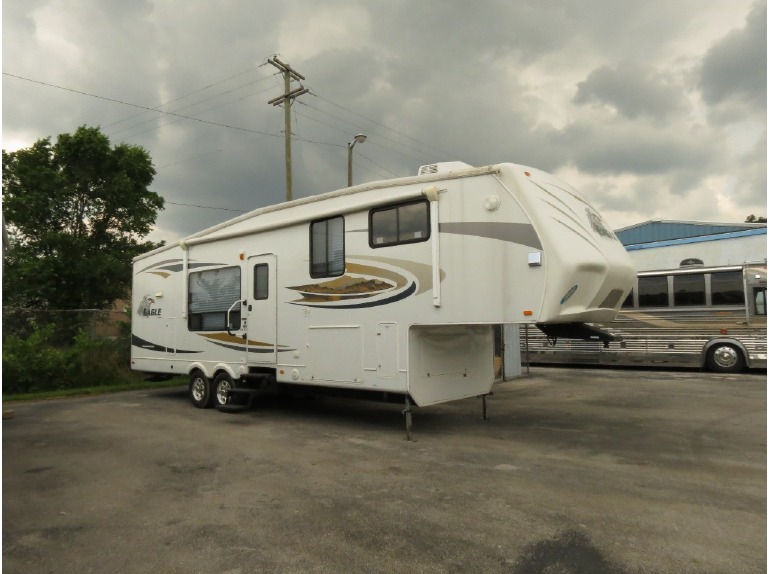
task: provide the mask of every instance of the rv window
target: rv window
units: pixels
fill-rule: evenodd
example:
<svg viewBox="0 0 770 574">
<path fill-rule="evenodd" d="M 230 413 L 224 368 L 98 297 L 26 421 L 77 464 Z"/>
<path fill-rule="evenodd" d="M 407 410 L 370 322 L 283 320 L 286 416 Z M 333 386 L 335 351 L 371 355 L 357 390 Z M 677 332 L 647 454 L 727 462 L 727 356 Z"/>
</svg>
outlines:
<svg viewBox="0 0 770 574">
<path fill-rule="evenodd" d="M 674 302 L 675 306 L 697 306 L 706 304 L 705 279 L 705 275 L 701 274 L 688 274 L 686 275 L 676 275 L 673 277 L 674 285 Z"/>
<path fill-rule="evenodd" d="M 767 315 L 766 302 L 766 288 L 755 288 L 754 291 L 755 311 L 754 315 Z"/>
<path fill-rule="evenodd" d="M 264 300 L 268 299 L 269 293 L 269 281 L 268 264 L 258 264 L 254 266 L 254 289 L 253 298 L 256 300 Z"/>
<path fill-rule="evenodd" d="M 343 217 L 339 217 L 313 222 L 310 227 L 310 241 L 311 261 L 310 276 L 316 278 L 343 275 L 345 268 L 344 222 Z"/>
<path fill-rule="evenodd" d="M 639 299 L 639 307 L 668 307 L 668 285 L 666 276 L 651 276 L 649 277 L 640 277 L 638 281 Z"/>
<path fill-rule="evenodd" d="M 741 271 L 711 273 L 711 283 L 712 305 L 744 305 L 744 295 L 743 276 Z"/>
<path fill-rule="evenodd" d="M 220 269 L 189 273 L 188 324 L 188 329 L 192 331 L 212 331 L 223 330 L 227 328 L 226 322 L 227 312 L 234 302 L 240 299 L 241 291 L 241 276 L 239 266 Z M 240 321 L 240 305 L 234 308 L 230 315 L 230 329 L 239 329 Z"/>
<path fill-rule="evenodd" d="M 427 201 L 421 200 L 416 202 L 383 208 L 373 209 L 370 213 L 370 227 L 369 242 L 371 247 L 375 248 L 415 242 L 426 241 L 430 235 L 429 212 L 429 205 Z"/>
</svg>

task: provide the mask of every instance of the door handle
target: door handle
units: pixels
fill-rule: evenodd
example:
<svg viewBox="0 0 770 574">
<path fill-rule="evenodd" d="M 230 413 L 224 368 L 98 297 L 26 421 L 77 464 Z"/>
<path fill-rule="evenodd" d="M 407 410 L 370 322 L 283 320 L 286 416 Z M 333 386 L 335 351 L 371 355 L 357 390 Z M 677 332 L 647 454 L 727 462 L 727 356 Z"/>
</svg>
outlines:
<svg viewBox="0 0 770 574">
<path fill-rule="evenodd" d="M 226 329 L 228 334 L 232 336 L 234 336 L 230 329 L 230 314 L 233 308 L 237 305 L 243 304 L 241 300 L 236 300 L 230 307 L 227 312 L 226 315 Z"/>
</svg>

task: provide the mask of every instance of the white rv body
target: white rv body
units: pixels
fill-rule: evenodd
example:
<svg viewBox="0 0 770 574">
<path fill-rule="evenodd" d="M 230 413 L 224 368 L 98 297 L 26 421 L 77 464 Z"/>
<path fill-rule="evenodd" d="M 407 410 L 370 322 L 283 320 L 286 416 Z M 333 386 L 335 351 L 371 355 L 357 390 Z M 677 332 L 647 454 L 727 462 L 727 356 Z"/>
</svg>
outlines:
<svg viewBox="0 0 770 574">
<path fill-rule="evenodd" d="M 600 322 L 612 320 L 629 291 L 636 273 L 626 251 L 597 213 L 572 187 L 539 170 L 509 163 L 477 168 L 456 162 L 420 168 L 423 175 L 366 184 L 256 210 L 134 259 L 132 367 L 142 372 L 190 375 L 207 384 L 224 372 L 236 383 L 254 373 L 269 373 L 278 383 L 366 390 L 407 396 L 419 406 L 489 393 L 493 382 L 493 324 Z"/>
</svg>

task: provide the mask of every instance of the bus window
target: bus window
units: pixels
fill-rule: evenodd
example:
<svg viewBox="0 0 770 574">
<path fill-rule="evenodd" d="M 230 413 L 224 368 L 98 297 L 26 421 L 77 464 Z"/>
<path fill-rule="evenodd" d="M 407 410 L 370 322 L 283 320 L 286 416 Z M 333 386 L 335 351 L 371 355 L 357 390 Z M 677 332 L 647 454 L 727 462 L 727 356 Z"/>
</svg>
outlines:
<svg viewBox="0 0 770 574">
<path fill-rule="evenodd" d="M 705 280 L 705 275 L 701 274 L 689 274 L 685 275 L 676 275 L 673 277 L 674 283 L 674 302 L 675 306 L 692 306 L 705 305 L 706 301 Z"/>
<path fill-rule="evenodd" d="M 743 277 L 740 271 L 711 273 L 711 291 L 712 305 L 744 305 L 744 294 Z"/>
<path fill-rule="evenodd" d="M 634 308 L 633 291 L 632 289 L 624 301 L 622 305 L 622 308 Z"/>
<path fill-rule="evenodd" d="M 767 315 L 766 304 L 766 288 L 755 288 L 754 291 L 755 315 Z"/>
<path fill-rule="evenodd" d="M 666 276 L 652 276 L 648 277 L 640 277 L 638 281 L 639 297 L 639 307 L 668 307 L 668 284 Z"/>
</svg>

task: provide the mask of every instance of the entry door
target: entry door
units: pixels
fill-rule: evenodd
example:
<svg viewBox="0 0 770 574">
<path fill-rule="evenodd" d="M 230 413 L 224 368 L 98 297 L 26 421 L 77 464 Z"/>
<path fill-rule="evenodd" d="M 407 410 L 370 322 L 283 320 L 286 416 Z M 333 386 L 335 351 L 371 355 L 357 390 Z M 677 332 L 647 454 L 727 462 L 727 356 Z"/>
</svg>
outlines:
<svg viewBox="0 0 770 574">
<path fill-rule="evenodd" d="M 277 348 L 276 333 L 277 310 L 276 259 L 275 254 L 267 254 L 248 258 L 246 271 L 247 281 L 246 302 L 248 363 L 252 365 L 267 364 L 275 365 Z"/>
</svg>

